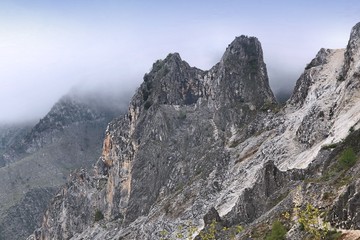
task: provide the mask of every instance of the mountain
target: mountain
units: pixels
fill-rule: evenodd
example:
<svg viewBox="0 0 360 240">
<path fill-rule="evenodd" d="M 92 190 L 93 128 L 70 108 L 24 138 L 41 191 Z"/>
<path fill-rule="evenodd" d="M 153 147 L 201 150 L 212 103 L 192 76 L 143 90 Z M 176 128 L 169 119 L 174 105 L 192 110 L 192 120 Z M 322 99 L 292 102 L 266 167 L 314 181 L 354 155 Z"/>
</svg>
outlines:
<svg viewBox="0 0 360 240">
<path fill-rule="evenodd" d="M 0 124 L 0 167 L 4 167 L 6 163 L 4 158 L 3 160 L 3 151 L 4 151 L 16 142 L 17 142 L 25 136 L 31 129 L 35 124 L 34 124 L 30 122 L 26 122 L 28 123 L 8 124 L 10 123 L 4 124 Z"/>
<path fill-rule="evenodd" d="M 33 125 L 3 127 L 4 131 L 0 131 L 2 142 L 1 157 L 3 165 L 0 169 L 0 239 L 23 239 L 34 231 L 40 222 L 43 214 L 49 202 L 60 186 L 64 184 L 71 171 L 78 168 L 91 168 L 101 152 L 101 144 L 108 121 L 121 114 L 121 109 L 113 108 L 100 104 L 102 96 L 97 95 L 97 99 L 93 96 L 74 91 L 61 98 L 39 122 Z M 107 98 L 113 99 L 112 95 Z"/>
<path fill-rule="evenodd" d="M 52 200 L 44 216 L 42 226 L 27 239 L 184 239 L 189 235 L 197 239 L 264 239 L 272 234 L 286 234 L 286 239 L 311 239 L 325 237 L 332 239 L 341 234 L 348 239 L 355 239 L 359 236 L 360 220 L 357 213 L 360 208 L 358 184 L 360 174 L 360 165 L 357 161 L 360 152 L 359 141 L 360 104 L 359 99 L 360 23 L 353 27 L 347 49 L 321 49 L 314 59 L 308 64 L 299 79 L 291 97 L 282 108 L 278 105 L 270 88 L 260 42 L 255 37 L 239 36 L 227 48 L 219 63 L 207 71 L 191 67 L 176 53 L 156 62 L 131 100 L 127 115 L 109 122 L 103 143 L 102 153 L 93 170 L 89 171 L 83 169 L 76 171 Z M 327 231 L 329 224 L 335 229 Z"/>
</svg>

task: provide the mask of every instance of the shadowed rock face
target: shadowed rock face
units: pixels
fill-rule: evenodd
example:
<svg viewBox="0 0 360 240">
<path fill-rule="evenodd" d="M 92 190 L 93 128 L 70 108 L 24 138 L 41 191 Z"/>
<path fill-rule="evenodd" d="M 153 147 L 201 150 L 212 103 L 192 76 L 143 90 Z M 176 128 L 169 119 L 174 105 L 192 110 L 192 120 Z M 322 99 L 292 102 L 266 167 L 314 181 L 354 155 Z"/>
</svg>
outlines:
<svg viewBox="0 0 360 240">
<path fill-rule="evenodd" d="M 247 239 L 259 225 L 270 227 L 272 221 L 281 217 L 286 212 L 295 217 L 294 208 L 311 203 L 320 208 L 326 208 L 337 214 L 345 226 L 358 226 L 356 216 L 351 214 L 351 220 L 344 220 L 349 214 L 339 214 L 342 207 L 352 211 L 357 209 L 358 190 L 348 182 L 346 193 L 337 192 L 336 184 L 324 181 L 322 176 L 337 163 L 338 155 L 349 145 L 345 140 L 334 151 L 321 147 L 341 141 L 348 136 L 350 126 L 357 130 L 360 119 L 359 89 L 355 80 L 359 58 L 356 54 L 344 80 L 338 79 L 347 63 L 345 51 L 322 49 L 306 68 L 304 73 L 299 79 L 292 97 L 283 108 L 279 110 L 269 85 L 260 43 L 256 38 L 242 36 L 237 38 L 229 45 L 219 63 L 207 71 L 191 67 L 176 53 L 156 62 L 133 97 L 125 117 L 113 120 L 108 126 L 101 156 L 92 174 L 83 170 L 73 173 L 70 181 L 57 195 L 46 212 L 42 226 L 30 239 L 159 239 L 161 230 L 167 230 L 172 238 L 180 225 L 186 225 L 189 221 L 200 230 L 206 229 L 213 218 L 223 226 L 230 227 L 240 224 L 246 224 L 247 230 L 239 238 Z M 300 239 L 307 234 L 296 232 L 296 222 L 289 218 L 285 226 L 294 230 L 289 232 L 289 239 Z M 335 193 L 332 202 L 320 201 L 328 190 Z M 98 211 L 104 215 L 104 219 L 95 224 L 95 215 Z M 224 235 L 219 234 L 219 239 L 229 239 Z M 358 163 L 351 171 L 358 172 Z M 336 218 L 331 219 L 336 224 Z"/>
<path fill-rule="evenodd" d="M 276 103 L 275 98 L 269 86 L 267 73 L 260 42 L 255 38 L 242 36 L 236 38 L 227 48 L 220 62 L 208 71 L 203 71 L 199 69 L 189 66 L 186 62 L 182 61 L 178 53 L 170 54 L 163 60 L 159 60 L 153 64 L 152 70 L 149 74 L 145 74 L 144 81 L 134 99 L 138 105 L 143 101 L 148 102 L 147 107 L 154 103 L 176 105 L 188 105 L 195 104 L 200 98 L 208 100 L 210 102 L 215 102 L 217 106 L 224 106 L 230 104 L 248 103 L 259 109 L 265 103 Z"/>
<path fill-rule="evenodd" d="M 354 68 L 354 63 L 355 65 L 357 61 L 355 61 L 359 58 L 360 52 L 360 23 L 358 23 L 352 28 L 349 41 L 346 50 L 345 55 L 345 59 L 344 64 L 341 75 L 340 76 L 340 80 L 345 80 L 345 78 L 350 77 L 352 77 L 348 75 L 354 73 L 349 72 L 350 68 Z M 358 73 L 360 69 L 353 69 Z M 356 76 L 359 78 L 360 76 Z"/>
<path fill-rule="evenodd" d="M 29 233 L 33 232 L 41 221 L 47 205 L 53 197 L 55 192 L 56 192 L 56 188 L 35 188 L 29 190 L 24 196 L 19 203 L 9 208 L 6 212 L 6 214 L 3 218 L 0 229 L 0 239 L 25 239 L 29 234 Z"/>
<path fill-rule="evenodd" d="M 163 60 L 158 60 L 153 66 L 151 72 L 145 75 L 143 82 L 131 101 L 128 113 L 124 118 L 114 120 L 109 124 L 105 138 L 102 156 L 95 169 L 96 174 L 90 177 L 86 186 L 98 186 L 103 181 L 102 189 L 87 188 L 85 195 L 80 195 L 67 187 L 64 187 L 62 199 L 66 202 L 75 195 L 79 197 L 79 201 L 73 203 L 76 207 L 65 204 L 58 200 L 53 202 L 53 208 L 48 209 L 43 226 L 42 237 L 53 239 L 69 238 L 85 229 L 93 219 L 86 218 L 79 220 L 80 212 L 93 212 L 97 209 L 101 210 L 108 220 L 120 219 L 126 227 L 141 216 L 148 215 L 155 203 L 180 190 L 185 186 L 201 179 L 206 180 L 215 169 L 216 177 L 222 179 L 230 159 L 225 149 L 228 137 L 235 128 L 246 125 L 254 119 L 257 111 L 265 104 L 276 104 L 274 96 L 270 89 L 260 43 L 256 38 L 242 36 L 235 39 L 226 50 L 220 62 L 207 72 L 190 66 L 180 58 L 179 53 L 170 54 Z M 188 199 L 187 205 L 201 199 L 194 196 Z M 195 210 L 200 214 L 208 208 L 203 206 Z M 67 216 L 60 217 L 57 213 L 67 211 Z M 74 226 L 72 218 L 81 221 Z M 179 216 L 180 211 L 171 213 Z M 207 189 L 201 195 L 209 194 Z M 69 208 L 78 210 L 71 212 Z M 61 231 L 53 231 L 60 227 Z M 59 226 L 57 220 L 62 222 Z"/>
<path fill-rule="evenodd" d="M 218 66 L 217 72 L 220 75 L 219 80 L 220 81 L 216 89 L 220 97 L 219 101 L 225 104 L 229 102 L 245 102 L 253 104 L 258 109 L 265 103 L 276 103 L 273 93 L 270 89 L 267 73 L 266 66 L 263 60 L 263 54 L 260 42 L 254 37 L 239 36 L 227 48 Z"/>
<path fill-rule="evenodd" d="M 2 167 L 6 165 L 6 160 L 7 158 L 3 154 L 4 151 L 8 151 L 7 149 L 11 146 L 18 142 L 30 131 L 34 124 L 29 122 L 30 123 L 12 124 L 4 124 L 0 125 L 0 167 Z"/>
<path fill-rule="evenodd" d="M 315 58 L 307 65 L 304 72 L 300 77 L 300 78 L 297 82 L 295 88 L 291 97 L 289 101 L 291 105 L 302 105 L 306 98 L 310 88 L 312 84 L 311 68 L 317 67 L 326 64 L 329 54 L 333 51 L 330 49 L 326 49 L 322 48 L 317 54 Z"/>
</svg>

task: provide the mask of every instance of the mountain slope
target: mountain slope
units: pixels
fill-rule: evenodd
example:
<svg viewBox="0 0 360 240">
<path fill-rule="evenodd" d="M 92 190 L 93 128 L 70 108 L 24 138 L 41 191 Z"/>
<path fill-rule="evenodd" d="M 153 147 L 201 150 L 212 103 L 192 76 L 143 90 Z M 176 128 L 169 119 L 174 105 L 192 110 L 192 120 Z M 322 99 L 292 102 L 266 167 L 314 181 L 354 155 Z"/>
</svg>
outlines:
<svg viewBox="0 0 360 240">
<path fill-rule="evenodd" d="M 6 166 L 0 168 L 0 210 L 1 214 L 0 221 L 0 239 L 23 239 L 33 231 L 40 221 L 43 212 L 59 186 L 65 183 L 70 171 L 79 168 L 89 168 L 96 160 L 101 151 L 101 144 L 107 124 L 110 120 L 120 113 L 118 109 L 111 110 L 106 107 L 102 108 L 78 95 L 68 94 L 58 101 L 44 118 L 43 118 L 34 126 L 8 143 L 1 154 Z"/>
<path fill-rule="evenodd" d="M 5 166 L 6 162 L 4 158 L 3 157 L 3 152 L 10 146 L 14 144 L 14 142 L 17 142 L 25 136 L 31 129 L 35 124 L 31 123 L 7 124 L 9 123 L 5 124 L 0 124 L 0 167 L 1 167 Z"/>
<path fill-rule="evenodd" d="M 356 142 L 360 117 L 359 91 L 360 61 L 360 23 L 352 31 L 347 49 L 322 49 L 306 68 L 297 83 L 291 98 L 283 108 L 279 108 L 269 86 L 260 43 L 256 38 L 242 36 L 235 39 L 226 50 L 220 62 L 207 72 L 191 67 L 176 54 L 171 54 L 163 60 L 157 61 L 132 99 L 127 116 L 110 122 L 103 145 L 103 152 L 92 174 L 83 170 L 73 174 L 71 180 L 58 193 L 46 212 L 42 226 L 30 239 L 161 239 L 164 232 L 167 238 L 175 238 L 177 233 L 186 234 L 190 231 L 195 236 L 210 229 L 213 219 L 218 230 L 215 234 L 218 239 L 229 239 L 231 232 L 222 232 L 223 226 L 231 230 L 239 224 L 245 226 L 245 232 L 235 234 L 238 239 L 263 239 L 273 221 L 277 219 L 287 226 L 289 239 L 304 239 L 312 236 L 298 227 L 298 213 L 310 203 L 318 209 L 329 210 L 329 216 L 324 219 L 336 227 L 359 229 L 359 219 L 355 213 L 359 206 L 357 184 L 358 178 L 349 178 L 338 188 L 328 185 L 328 180 L 342 180 L 352 173 L 357 173 L 359 164 L 355 163 L 344 168 L 341 162 L 343 151 Z M 326 181 L 320 182 L 333 169 L 342 173 L 341 178 L 332 177 Z M 333 193 L 326 202 L 323 197 L 329 191 Z M 353 145 L 355 157 L 359 153 L 358 148 Z M 345 214 L 341 209 L 348 209 Z"/>
<path fill-rule="evenodd" d="M 276 104 L 275 99 L 269 87 L 265 64 L 263 62 L 261 46 L 257 38 L 237 37 L 229 46 L 220 62 L 207 72 L 191 67 L 176 54 L 170 54 L 166 59 L 157 61 L 149 74 L 145 75 L 143 83 L 133 98 L 127 116 L 122 119 L 115 120 L 109 125 L 104 143 L 102 156 L 96 167 L 96 172 L 94 176 L 82 173 L 73 177 L 73 181 L 64 189 L 53 203 L 54 211 L 49 210 L 44 223 L 49 228 L 41 233 L 47 238 L 67 239 L 93 223 L 96 210 L 102 211 L 106 219 L 122 221 L 125 227 L 142 215 L 151 214 L 155 202 L 159 202 L 178 192 L 182 187 L 192 183 L 194 179 L 206 179 L 215 169 L 218 173 L 213 177 L 222 178 L 225 170 L 222 165 L 228 165 L 229 157 L 225 149 L 228 138 L 237 129 L 253 120 L 258 110 L 265 106 Z M 193 204 L 197 201 L 199 215 L 207 211 L 207 207 L 201 207 L 202 197 L 209 194 L 205 187 L 198 197 L 189 199 Z M 81 194 L 69 190 L 75 188 L 85 192 Z M 67 212 L 66 216 L 56 214 L 60 212 Z M 62 229 L 53 233 L 51 229 Z M 81 198 L 75 202 L 76 197 Z M 57 220 L 61 221 L 59 226 Z"/>
</svg>

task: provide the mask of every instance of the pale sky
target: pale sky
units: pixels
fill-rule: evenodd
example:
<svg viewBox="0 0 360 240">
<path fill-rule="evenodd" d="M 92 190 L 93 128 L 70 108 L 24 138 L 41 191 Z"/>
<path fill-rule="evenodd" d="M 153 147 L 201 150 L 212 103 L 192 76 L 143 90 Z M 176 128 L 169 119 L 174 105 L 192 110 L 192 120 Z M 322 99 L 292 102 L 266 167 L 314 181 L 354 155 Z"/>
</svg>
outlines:
<svg viewBox="0 0 360 240">
<path fill-rule="evenodd" d="M 314 57 L 320 48 L 345 48 L 352 28 L 360 19 L 360 1 L 351 0 L 343 1 L 322 0 L 318 1 L 275 1 L 223 0 L 175 1 L 67 0 L 55 1 L 43 0 L 0 0 L 0 122 L 22 121 L 42 118 L 59 98 L 76 85 L 86 88 L 119 89 L 119 94 L 127 90 L 133 91 L 139 86 L 145 73 L 149 71 L 154 61 L 165 58 L 169 52 L 179 52 L 182 58 L 191 65 L 206 70 L 218 62 L 229 43 L 237 36 L 246 35 L 257 37 L 262 44 L 271 84 L 273 91 L 290 90 L 308 62 Z"/>
</svg>

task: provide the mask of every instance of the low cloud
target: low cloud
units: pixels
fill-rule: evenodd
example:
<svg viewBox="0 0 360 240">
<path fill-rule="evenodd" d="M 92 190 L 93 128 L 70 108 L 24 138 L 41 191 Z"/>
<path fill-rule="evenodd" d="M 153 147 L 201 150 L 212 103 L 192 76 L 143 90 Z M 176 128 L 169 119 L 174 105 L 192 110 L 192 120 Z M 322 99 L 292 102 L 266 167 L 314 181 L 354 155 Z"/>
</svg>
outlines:
<svg viewBox="0 0 360 240">
<path fill-rule="evenodd" d="M 179 11 L 169 11 L 175 7 L 169 3 L 159 7 L 144 1 L 143 6 L 128 8 L 118 4 L 101 6 L 92 4 L 75 6 L 68 9 L 64 4 L 59 8 L 51 6 L 43 10 L 22 8 L 14 10 L 13 16 L 1 11 L 0 45 L 0 122 L 23 121 L 42 118 L 56 101 L 74 88 L 95 89 L 105 89 L 111 92 L 116 89 L 118 95 L 132 93 L 140 84 L 145 73 L 149 71 L 154 61 L 164 58 L 171 52 L 179 52 L 182 58 L 191 65 L 205 70 L 210 68 L 219 61 L 228 44 L 237 36 L 242 35 L 256 36 L 262 44 L 272 89 L 276 93 L 291 92 L 304 67 L 316 54 L 321 47 L 337 48 L 345 46 L 354 19 L 349 19 L 341 24 L 333 25 L 331 21 L 326 24 L 317 16 L 307 22 L 298 22 L 291 24 L 278 24 L 285 20 L 281 18 L 265 22 L 266 15 L 262 18 L 253 15 L 243 6 L 241 15 L 235 10 L 238 3 L 234 1 L 229 5 L 221 5 L 222 12 L 217 10 L 221 6 L 196 4 L 190 12 L 186 4 L 181 4 Z M 268 11 L 266 6 L 250 6 L 264 14 Z M 86 6 L 88 12 L 82 10 Z M 6 9 L 3 5 L 0 11 Z M 54 9 L 61 9 L 57 13 Z M 214 19 L 211 14 L 218 17 Z"/>
</svg>

